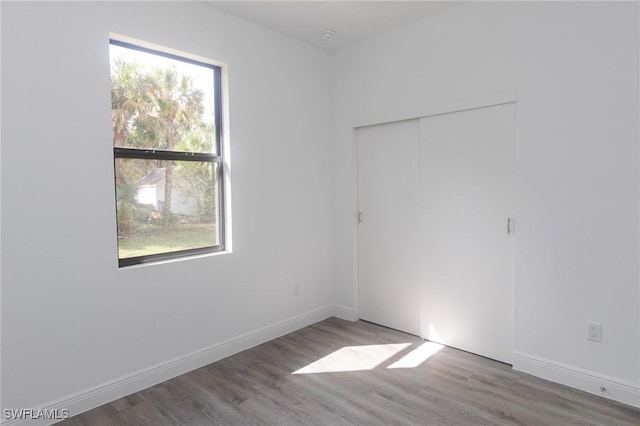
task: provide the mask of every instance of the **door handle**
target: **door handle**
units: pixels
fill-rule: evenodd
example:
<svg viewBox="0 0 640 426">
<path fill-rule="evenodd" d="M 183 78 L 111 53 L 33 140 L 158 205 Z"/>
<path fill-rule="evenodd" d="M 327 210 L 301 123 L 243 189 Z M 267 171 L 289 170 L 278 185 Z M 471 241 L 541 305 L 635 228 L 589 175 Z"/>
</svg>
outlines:
<svg viewBox="0 0 640 426">
<path fill-rule="evenodd" d="M 514 219 L 507 217 L 507 234 L 511 235 L 512 234 L 514 233 L 515 223 Z"/>
<path fill-rule="evenodd" d="M 363 222 L 362 221 L 363 215 L 361 211 L 358 211 L 358 222 L 359 224 Z"/>
</svg>

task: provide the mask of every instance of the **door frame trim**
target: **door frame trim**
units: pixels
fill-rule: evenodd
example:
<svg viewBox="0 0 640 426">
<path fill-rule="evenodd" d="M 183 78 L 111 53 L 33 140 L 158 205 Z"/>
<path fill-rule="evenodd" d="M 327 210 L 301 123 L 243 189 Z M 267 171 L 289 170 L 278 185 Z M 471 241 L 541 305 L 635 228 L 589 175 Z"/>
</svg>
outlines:
<svg viewBox="0 0 640 426">
<path fill-rule="evenodd" d="M 412 119 L 417 119 L 431 116 L 500 105 L 504 104 L 513 103 L 518 101 L 518 93 L 516 90 L 508 91 L 485 95 L 454 99 L 447 101 L 439 101 L 426 104 L 419 106 L 387 111 L 380 113 L 357 117 L 353 120 L 352 125 L 354 132 L 354 143 L 355 141 L 355 129 L 368 126 Z"/>
</svg>

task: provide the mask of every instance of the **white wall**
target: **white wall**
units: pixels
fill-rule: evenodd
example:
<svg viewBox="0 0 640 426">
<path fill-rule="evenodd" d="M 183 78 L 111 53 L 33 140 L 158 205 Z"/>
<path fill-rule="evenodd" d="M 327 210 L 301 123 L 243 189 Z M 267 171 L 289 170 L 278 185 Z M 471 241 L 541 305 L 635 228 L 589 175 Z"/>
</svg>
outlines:
<svg viewBox="0 0 640 426">
<path fill-rule="evenodd" d="M 335 303 L 356 310 L 356 196 L 353 124 L 370 116 L 414 110 L 432 104 L 517 90 L 517 209 L 515 316 L 515 351 L 519 357 L 515 367 L 597 393 L 598 380 L 614 387 L 607 396 L 640 406 L 640 373 L 638 243 L 639 141 L 638 120 L 638 5 L 634 3 L 591 2 L 525 3 L 518 2 L 480 3 L 466 5 L 341 50 L 332 57 L 333 109 L 335 147 L 334 271 Z M 603 343 L 586 342 L 586 320 L 603 323 Z"/>
<path fill-rule="evenodd" d="M 198 2 L 102 2 L 64 3 L 2 2 L 2 408 L 31 408 L 282 321 L 322 309 L 331 304 L 332 172 L 330 136 L 330 60 L 326 53 Z M 110 105 L 108 41 L 110 31 L 228 63 L 229 67 L 233 209 L 233 253 L 157 265 L 118 270 L 117 257 Z M 293 284 L 300 284 L 300 296 L 293 297 Z"/>
</svg>

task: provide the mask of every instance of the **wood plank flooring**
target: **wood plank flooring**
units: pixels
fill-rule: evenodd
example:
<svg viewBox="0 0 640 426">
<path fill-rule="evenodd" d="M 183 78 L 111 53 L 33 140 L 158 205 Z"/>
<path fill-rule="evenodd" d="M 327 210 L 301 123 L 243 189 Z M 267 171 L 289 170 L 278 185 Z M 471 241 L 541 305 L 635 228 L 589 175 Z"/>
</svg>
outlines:
<svg viewBox="0 0 640 426">
<path fill-rule="evenodd" d="M 640 410 L 514 371 L 507 365 L 461 351 L 444 347 L 416 368 L 387 368 L 423 344 L 417 337 L 362 321 L 352 322 L 331 318 L 74 417 L 58 424 L 66 426 L 95 425 L 292 425 L 300 424 L 323 425 L 552 425 L 640 425 Z M 393 356 L 372 360 L 378 364 L 367 370 L 298 374 L 291 374 L 341 349 L 339 355 L 349 351 L 356 359 L 347 367 L 355 368 L 367 362 L 366 356 L 387 351 Z M 367 345 L 390 345 L 382 348 Z"/>
</svg>

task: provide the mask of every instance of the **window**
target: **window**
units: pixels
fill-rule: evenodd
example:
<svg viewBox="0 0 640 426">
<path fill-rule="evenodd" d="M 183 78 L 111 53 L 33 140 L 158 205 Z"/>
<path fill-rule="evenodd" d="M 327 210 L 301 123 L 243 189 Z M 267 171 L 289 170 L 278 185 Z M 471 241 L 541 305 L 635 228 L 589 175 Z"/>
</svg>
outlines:
<svg viewBox="0 0 640 426">
<path fill-rule="evenodd" d="M 110 40 L 110 49 L 113 141 L 119 266 L 125 266 L 224 250 L 224 213 L 223 168 L 221 134 L 221 68 L 209 63 L 116 40 Z"/>
</svg>

